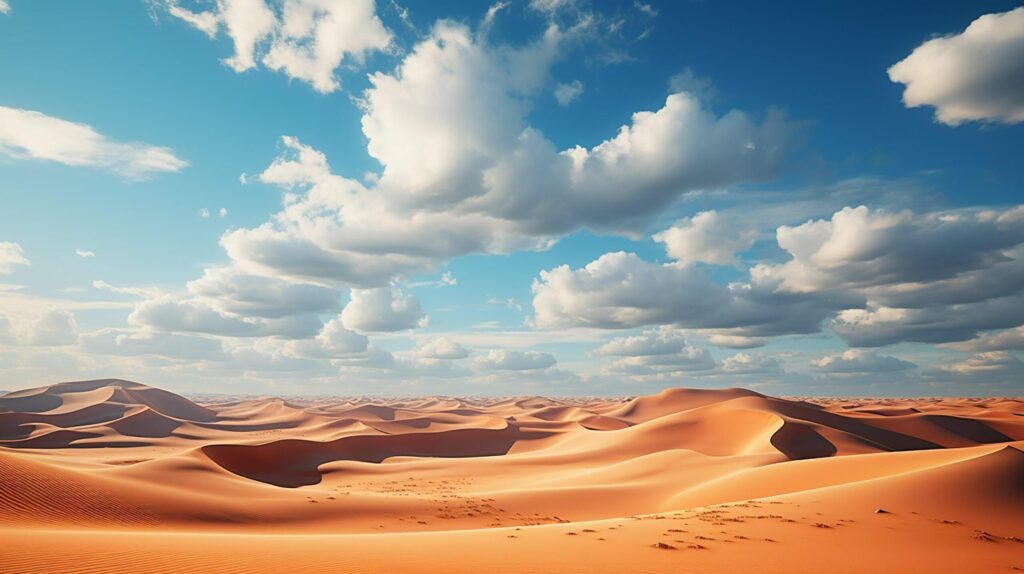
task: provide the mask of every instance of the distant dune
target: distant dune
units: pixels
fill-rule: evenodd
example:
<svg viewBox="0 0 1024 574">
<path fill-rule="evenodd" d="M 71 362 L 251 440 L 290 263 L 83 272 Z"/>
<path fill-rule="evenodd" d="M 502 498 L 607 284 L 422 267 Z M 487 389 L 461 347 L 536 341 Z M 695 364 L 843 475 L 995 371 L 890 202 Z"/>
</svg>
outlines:
<svg viewBox="0 0 1024 574">
<path fill-rule="evenodd" d="M 276 399 L 200 403 L 128 380 L 100 380 L 59 384 L 0 395 L 0 572 L 537 572 L 765 573 L 1006 572 L 1024 569 L 1024 401 L 1018 398 L 785 400 L 742 389 L 703 390 L 673 389 L 634 399 L 558 399 L 523 397 L 487 400 L 442 398 L 287 401 Z"/>
</svg>

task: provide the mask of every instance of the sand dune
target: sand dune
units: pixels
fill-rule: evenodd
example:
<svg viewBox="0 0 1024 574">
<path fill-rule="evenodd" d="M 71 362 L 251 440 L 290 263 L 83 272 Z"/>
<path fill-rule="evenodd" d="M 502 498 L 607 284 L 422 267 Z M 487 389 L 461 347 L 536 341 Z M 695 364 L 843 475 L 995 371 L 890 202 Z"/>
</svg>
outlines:
<svg viewBox="0 0 1024 574">
<path fill-rule="evenodd" d="M 675 389 L 632 399 L 466 398 L 193 400 L 127 380 L 68 382 L 0 396 L 0 533 L 5 539 L 0 572 L 453 572 L 473 569 L 496 572 L 1000 572 L 1024 567 L 1024 405 L 1022 399 L 779 399 L 742 389 L 705 390 Z"/>
</svg>

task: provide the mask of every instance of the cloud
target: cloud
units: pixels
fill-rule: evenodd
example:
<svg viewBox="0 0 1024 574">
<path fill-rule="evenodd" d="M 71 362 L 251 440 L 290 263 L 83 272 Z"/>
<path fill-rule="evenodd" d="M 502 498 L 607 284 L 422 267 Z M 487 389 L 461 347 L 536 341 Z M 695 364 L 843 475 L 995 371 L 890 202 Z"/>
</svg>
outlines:
<svg viewBox="0 0 1024 574">
<path fill-rule="evenodd" d="M 345 63 L 360 64 L 368 53 L 390 48 L 392 37 L 377 16 L 373 0 L 285 0 L 268 4 L 263 0 L 219 0 L 213 10 L 197 12 L 182 8 L 176 0 L 163 0 L 163 4 L 170 15 L 183 21 L 214 39 L 222 28 L 234 45 L 234 54 L 222 61 L 236 72 L 242 72 L 255 68 L 258 60 L 269 69 L 282 72 L 290 78 L 306 82 L 321 94 L 339 90 L 340 84 L 334 72 Z"/>
<path fill-rule="evenodd" d="M 972 22 L 962 33 L 931 39 L 920 45 L 906 58 L 889 68 L 888 74 L 891 81 L 904 84 L 903 102 L 908 107 L 933 106 L 937 121 L 953 126 L 969 121 L 987 121 L 1015 124 L 1024 121 L 1024 6 L 1007 12 L 983 15 Z"/>
<path fill-rule="evenodd" d="M 531 371 L 545 369 L 554 366 L 557 362 L 554 356 L 548 353 L 529 351 L 522 351 L 499 349 L 489 350 L 486 356 L 478 358 L 475 362 L 478 366 L 484 369 L 510 371 Z"/>
<path fill-rule="evenodd" d="M 64 346 L 74 344 L 78 337 L 78 328 L 74 313 L 65 309 L 50 308 L 44 311 L 39 315 L 12 321 L 5 317 L 0 317 L 0 343 L 33 346 Z"/>
<path fill-rule="evenodd" d="M 142 298 L 156 298 L 164 294 L 159 288 L 151 287 L 119 287 L 102 280 L 93 280 L 92 285 L 95 289 L 108 291 L 119 294 Z"/>
<path fill-rule="evenodd" d="M 326 358 L 350 358 L 355 355 L 368 353 L 369 341 L 367 337 L 346 328 L 341 317 L 335 317 L 326 323 L 313 340 L 309 341 L 288 341 L 289 348 L 292 354 L 303 357 Z"/>
<path fill-rule="evenodd" d="M 221 342 L 213 338 L 147 331 L 138 331 L 119 329 L 103 329 L 83 334 L 80 338 L 81 348 L 88 353 L 123 356 L 138 356 L 151 355 L 184 360 L 222 360 L 226 359 Z"/>
<path fill-rule="evenodd" d="M 78 257 L 83 258 L 94 258 L 95 254 L 93 251 L 76 248 L 75 253 Z"/>
<path fill-rule="evenodd" d="M 738 263 L 734 254 L 750 249 L 759 236 L 759 232 L 755 229 L 745 227 L 714 210 L 699 213 L 691 218 L 683 218 L 675 222 L 672 227 L 653 236 L 654 240 L 665 244 L 666 251 L 669 256 L 682 263 L 700 262 L 723 265 L 734 265 Z"/>
<path fill-rule="evenodd" d="M 292 316 L 276 319 L 242 317 L 217 310 L 208 300 L 201 298 L 184 299 L 170 295 L 166 295 L 143 301 L 137 304 L 127 320 L 130 325 L 165 331 L 217 335 L 236 337 L 251 337 L 274 336 L 288 338 L 305 338 L 312 337 L 321 329 L 321 321 L 314 315 Z"/>
<path fill-rule="evenodd" d="M 221 207 L 218 212 L 218 214 L 220 218 L 224 218 L 228 215 L 228 211 L 226 207 Z"/>
<path fill-rule="evenodd" d="M 291 316 L 335 311 L 340 308 L 341 293 L 333 288 L 307 283 L 301 283 L 249 274 L 235 267 L 207 267 L 202 277 L 187 283 L 188 292 L 208 300 L 212 306 L 223 312 L 240 316 L 276 319 Z"/>
<path fill-rule="evenodd" d="M 677 264 L 661 265 L 647 262 L 632 253 L 617 252 L 605 254 L 582 268 L 574 270 L 565 265 L 541 273 L 533 283 L 535 323 L 539 328 L 552 329 L 573 327 L 630 328 L 648 325 L 674 325 L 681 328 L 717 330 L 722 334 L 747 338 L 790 333 L 814 333 L 840 302 L 811 295 L 796 295 L 779 292 L 770 284 L 736 284 L 725 286 L 715 283 L 701 269 Z"/>
<path fill-rule="evenodd" d="M 198 212 L 199 217 L 203 219 L 209 219 L 211 215 L 209 208 L 200 208 Z"/>
<path fill-rule="evenodd" d="M 583 84 L 578 80 L 574 80 L 568 84 L 562 83 L 558 83 L 554 90 L 554 95 L 557 102 L 560 106 L 567 106 L 579 98 L 582 94 L 584 90 Z"/>
<path fill-rule="evenodd" d="M 691 68 L 687 67 L 681 72 L 673 76 L 669 80 L 669 86 L 672 92 L 686 92 L 691 94 L 706 102 L 711 102 L 717 99 L 718 93 L 713 83 L 710 79 L 703 77 L 697 75 Z"/>
<path fill-rule="evenodd" d="M 131 180 L 145 179 L 159 172 L 177 172 L 190 164 L 177 157 L 171 149 L 140 143 L 124 143 L 113 141 L 98 133 L 90 126 L 53 117 L 34 111 L 0 106 L 0 154 L 16 159 L 31 159 L 51 161 L 71 166 L 84 166 L 104 169 Z"/>
<path fill-rule="evenodd" d="M 1024 326 L 1020 326 L 1015 328 L 992 333 L 985 333 L 973 339 L 957 343 L 951 343 L 944 346 L 961 351 L 970 351 L 974 352 L 983 351 L 1014 350 L 1024 350 Z"/>
<path fill-rule="evenodd" d="M 26 257 L 20 244 L 12 242 L 0 242 L 0 274 L 13 274 L 15 266 L 31 266 L 30 260 Z"/>
<path fill-rule="evenodd" d="M 874 352 L 857 349 L 850 349 L 840 353 L 825 356 L 810 362 L 812 367 L 824 372 L 841 374 L 864 373 L 889 373 L 917 368 L 915 364 L 891 356 L 881 355 Z"/>
<path fill-rule="evenodd" d="M 560 47 L 574 34 L 551 25 L 542 37 L 521 47 L 492 46 L 479 42 L 467 27 L 443 21 L 390 74 L 374 73 L 363 97 L 362 125 L 370 155 L 383 166 L 382 172 L 366 184 L 333 174 L 325 155 L 292 137 L 282 137 L 283 154 L 255 179 L 285 188 L 285 208 L 261 227 L 227 231 L 220 241 L 234 262 L 256 273 L 321 281 L 336 281 L 363 288 L 385 286 L 404 276 L 432 271 L 451 258 L 472 253 L 499 253 L 549 247 L 560 235 L 585 227 L 621 233 L 643 229 L 664 207 L 688 192 L 765 179 L 773 173 L 792 128 L 774 113 L 760 124 L 738 110 L 717 118 L 688 94 L 671 94 L 659 110 L 636 113 L 615 137 L 589 149 L 578 146 L 560 151 L 538 130 L 525 123 L 530 100 L 536 96 Z"/>
<path fill-rule="evenodd" d="M 373 288 L 371 289 L 352 289 L 349 302 L 342 311 L 341 318 L 347 328 L 365 332 L 395 332 L 425 326 L 427 319 L 421 308 L 418 300 L 412 295 L 405 296 L 398 288 Z"/>
<path fill-rule="evenodd" d="M 721 372 L 734 375 L 743 375 L 777 373 L 781 373 L 782 369 L 780 363 L 774 358 L 761 354 L 749 354 L 740 352 L 723 360 L 721 366 Z"/>
<path fill-rule="evenodd" d="M 1020 381 L 1020 376 L 1024 375 L 1024 361 L 1005 351 L 992 351 L 977 354 L 961 362 L 942 367 L 944 371 L 952 374 L 971 377 L 1014 376 L 1017 383 Z"/>
<path fill-rule="evenodd" d="M 608 374 L 623 374 L 631 376 L 639 376 L 662 375 L 673 373 L 707 371 L 714 369 L 717 365 L 707 350 L 683 342 L 676 351 L 669 353 L 647 354 L 628 356 L 618 359 L 605 366 L 603 371 Z"/>
<path fill-rule="evenodd" d="M 443 359 L 448 360 L 465 358 L 469 356 L 469 351 L 461 345 L 449 338 L 445 337 L 439 337 L 424 342 L 417 347 L 417 354 L 421 357 L 429 359 Z"/>
<path fill-rule="evenodd" d="M 10 6 L 7 0 L 0 0 L 0 14 L 9 14 L 11 10 Z"/>
<path fill-rule="evenodd" d="M 679 352 L 686 344 L 685 340 L 682 335 L 669 329 L 649 330 L 638 336 L 620 337 L 614 338 L 597 349 L 598 354 L 614 356 L 646 356 L 667 354 Z"/>
</svg>

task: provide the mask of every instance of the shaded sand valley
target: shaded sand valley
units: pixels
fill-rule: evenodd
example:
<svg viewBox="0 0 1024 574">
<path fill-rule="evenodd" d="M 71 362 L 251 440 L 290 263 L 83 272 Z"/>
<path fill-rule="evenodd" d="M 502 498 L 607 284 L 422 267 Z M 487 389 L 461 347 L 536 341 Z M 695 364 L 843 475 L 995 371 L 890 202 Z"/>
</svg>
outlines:
<svg viewBox="0 0 1024 574">
<path fill-rule="evenodd" d="M 779 399 L 740 389 L 708 390 L 670 389 L 656 395 L 625 399 L 591 398 L 420 399 L 192 400 L 136 382 L 102 380 L 59 384 L 0 396 L 0 572 L 696 572 L 1011 572 L 1024 569 L 1024 402 L 1020 399 Z"/>
</svg>

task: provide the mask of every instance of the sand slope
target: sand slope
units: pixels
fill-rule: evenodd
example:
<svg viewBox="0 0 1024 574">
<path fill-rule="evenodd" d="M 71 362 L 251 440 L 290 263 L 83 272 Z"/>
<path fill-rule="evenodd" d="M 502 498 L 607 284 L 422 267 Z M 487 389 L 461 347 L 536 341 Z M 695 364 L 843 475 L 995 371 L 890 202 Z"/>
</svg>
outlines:
<svg viewBox="0 0 1024 574">
<path fill-rule="evenodd" d="M 203 404 L 128 380 L 68 382 L 0 396 L 0 533 L 5 541 L 0 572 L 450 572 L 474 569 L 496 572 L 1001 572 L 1024 567 L 1024 403 L 1021 399 L 784 400 L 741 389 L 707 390 L 675 389 L 635 399 L 461 399 L 430 397 L 410 399 L 246 400 Z"/>
</svg>

